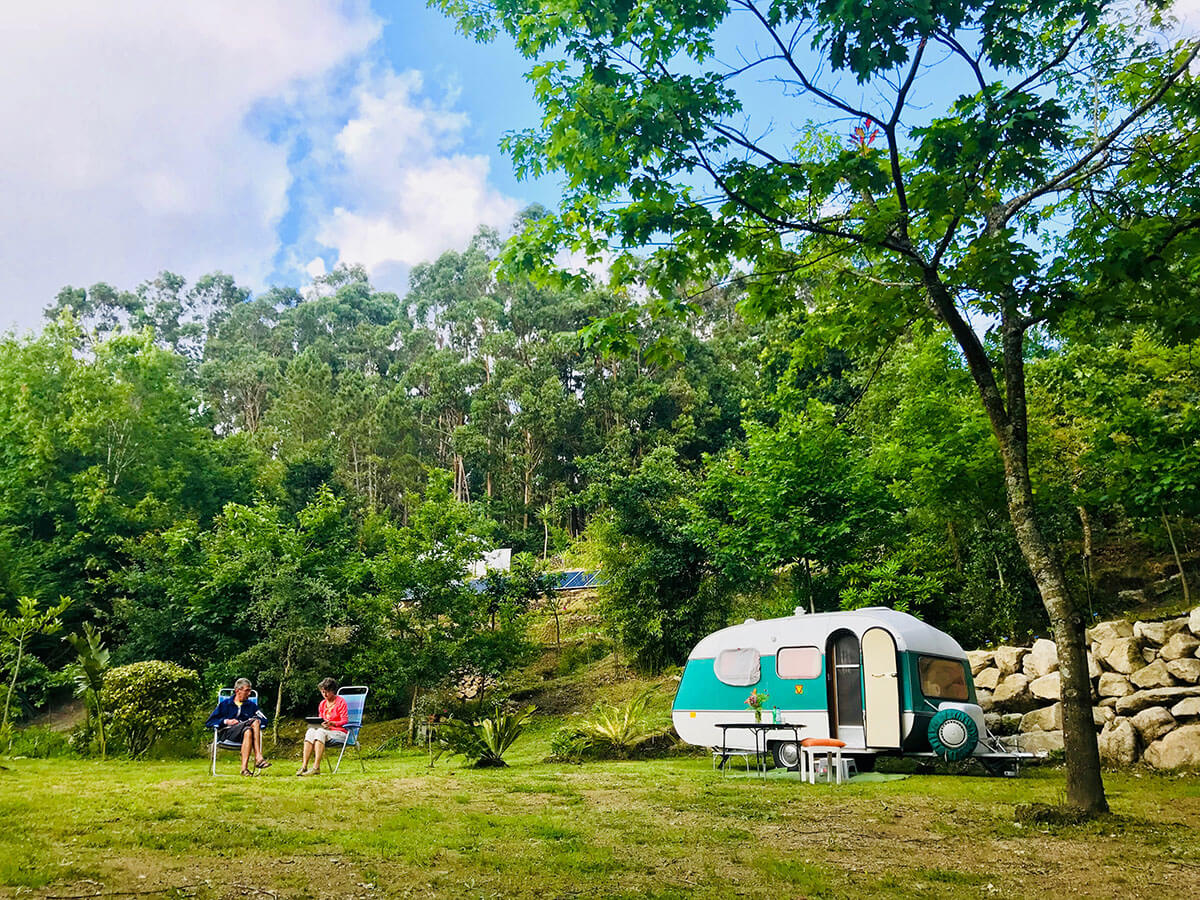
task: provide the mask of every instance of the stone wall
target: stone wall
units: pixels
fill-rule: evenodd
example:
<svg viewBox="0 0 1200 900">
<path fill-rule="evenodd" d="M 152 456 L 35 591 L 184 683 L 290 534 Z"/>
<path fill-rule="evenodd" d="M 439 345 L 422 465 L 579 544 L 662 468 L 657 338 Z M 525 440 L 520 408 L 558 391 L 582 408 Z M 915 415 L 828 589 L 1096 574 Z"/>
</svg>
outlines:
<svg viewBox="0 0 1200 900">
<path fill-rule="evenodd" d="M 1120 620 L 1099 623 L 1087 631 L 1089 671 L 1093 690 L 1093 717 L 1098 730 L 1101 757 L 1107 765 L 1129 766 L 1139 761 L 1157 769 L 1200 768 L 1200 606 L 1188 615 L 1164 621 L 1130 623 Z M 993 733 L 1011 736 L 1004 740 L 1015 749 L 1037 752 L 1063 749 L 1062 718 L 1056 645 L 1050 640 L 1036 640 L 1032 647 L 1003 647 L 968 652 L 978 696 Z"/>
</svg>

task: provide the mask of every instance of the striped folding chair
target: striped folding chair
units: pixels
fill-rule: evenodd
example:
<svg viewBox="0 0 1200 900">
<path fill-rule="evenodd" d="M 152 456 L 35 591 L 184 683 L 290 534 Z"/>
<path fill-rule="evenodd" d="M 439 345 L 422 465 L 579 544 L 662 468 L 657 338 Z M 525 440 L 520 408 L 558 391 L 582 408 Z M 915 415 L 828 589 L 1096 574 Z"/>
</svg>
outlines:
<svg viewBox="0 0 1200 900">
<path fill-rule="evenodd" d="M 219 725 L 213 728 L 213 738 L 211 752 L 211 776 L 218 776 L 216 768 L 218 750 L 227 750 L 240 753 L 242 742 L 224 741 L 218 739 Z M 234 688 L 221 688 L 218 692 L 218 703 L 222 700 L 233 697 L 234 693 Z M 257 704 L 258 696 L 257 691 L 251 690 L 250 698 Z M 265 722 L 265 718 L 260 708 L 259 715 Z"/>
<path fill-rule="evenodd" d="M 348 746 L 355 748 L 362 769 L 365 774 L 365 765 L 362 759 L 358 736 L 362 726 L 365 702 L 370 689 L 364 686 L 348 686 L 340 688 L 337 693 L 345 699 L 347 704 L 349 719 L 346 726 L 347 734 L 344 741 L 328 742 L 334 746 L 341 745 L 341 750 L 333 769 L 334 774 L 336 774 Z"/>
</svg>

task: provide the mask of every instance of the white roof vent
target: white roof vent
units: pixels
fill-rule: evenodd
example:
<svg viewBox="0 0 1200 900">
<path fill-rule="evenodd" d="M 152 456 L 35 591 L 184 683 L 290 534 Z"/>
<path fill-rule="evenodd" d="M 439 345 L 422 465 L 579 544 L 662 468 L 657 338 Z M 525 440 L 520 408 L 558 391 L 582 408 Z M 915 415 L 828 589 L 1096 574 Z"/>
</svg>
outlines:
<svg viewBox="0 0 1200 900">
<path fill-rule="evenodd" d="M 794 616 L 802 616 L 806 614 L 806 610 L 801 606 L 797 606 L 794 610 Z"/>
<path fill-rule="evenodd" d="M 756 622 L 757 620 L 753 618 L 747 618 L 744 623 L 745 624 L 751 624 Z"/>
</svg>

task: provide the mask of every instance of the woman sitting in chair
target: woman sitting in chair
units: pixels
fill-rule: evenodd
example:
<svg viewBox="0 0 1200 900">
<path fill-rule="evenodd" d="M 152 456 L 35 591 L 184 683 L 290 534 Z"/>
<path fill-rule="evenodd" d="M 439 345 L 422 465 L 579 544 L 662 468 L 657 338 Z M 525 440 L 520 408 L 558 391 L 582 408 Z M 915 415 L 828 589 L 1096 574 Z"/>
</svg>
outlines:
<svg viewBox="0 0 1200 900">
<path fill-rule="evenodd" d="M 345 727 L 349 720 L 349 713 L 346 700 L 337 694 L 339 685 L 333 678 L 324 678 L 318 686 L 323 698 L 318 707 L 317 723 L 313 724 L 306 732 L 303 751 L 302 765 L 296 776 L 307 776 L 319 774 L 327 742 L 340 743 L 345 741 L 348 733 Z M 310 758 L 313 762 L 313 769 L 309 769 Z"/>
<path fill-rule="evenodd" d="M 250 756 L 253 751 L 255 759 L 255 769 L 262 770 L 270 766 L 262 751 L 262 726 L 266 721 L 265 715 L 261 713 L 255 700 L 251 697 L 252 685 L 248 679 L 240 678 L 235 682 L 233 696 L 222 699 L 207 721 L 206 727 L 217 728 L 217 740 L 241 745 L 242 776 L 250 776 L 257 773 L 250 768 Z"/>
</svg>

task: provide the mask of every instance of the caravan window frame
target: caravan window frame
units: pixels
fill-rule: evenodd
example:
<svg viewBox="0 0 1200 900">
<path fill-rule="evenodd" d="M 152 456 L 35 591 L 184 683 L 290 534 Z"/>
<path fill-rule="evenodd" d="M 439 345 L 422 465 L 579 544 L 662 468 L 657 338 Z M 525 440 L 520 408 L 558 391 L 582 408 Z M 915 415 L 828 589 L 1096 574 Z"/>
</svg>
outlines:
<svg viewBox="0 0 1200 900">
<path fill-rule="evenodd" d="M 970 690 L 967 678 L 967 669 L 963 660 L 929 654 L 917 654 L 917 671 L 919 684 L 922 695 L 927 698 L 941 701 L 966 702 L 970 700 Z M 928 679 L 928 669 L 934 664 L 947 664 L 956 668 L 956 674 L 961 677 L 961 695 L 940 692 L 943 685 L 940 682 L 936 685 L 938 692 L 931 692 L 930 688 L 935 687 Z M 960 680 L 956 679 L 943 686 L 950 687 L 956 687 L 960 684 Z"/>
<path fill-rule="evenodd" d="M 724 684 L 736 687 L 744 687 L 757 685 L 762 679 L 761 653 L 755 648 L 726 648 L 718 653 L 714 659 L 713 666 L 714 674 L 718 681 Z M 754 656 L 753 679 L 749 681 L 751 669 L 745 668 L 746 676 L 734 678 L 726 677 L 731 673 L 725 672 L 723 661 L 735 653 L 745 657 L 748 661 L 750 653 Z"/>
<path fill-rule="evenodd" d="M 779 648 L 776 653 L 776 674 L 779 678 L 791 681 L 812 680 L 820 678 L 824 669 L 822 652 L 819 647 L 811 645 L 797 645 Z M 815 669 L 811 674 L 800 675 L 786 674 L 781 670 L 780 657 L 788 651 L 795 651 L 804 650 L 812 651 L 814 655 Z"/>
</svg>

